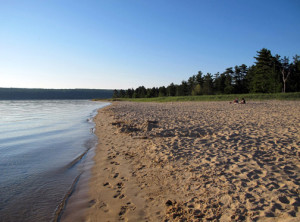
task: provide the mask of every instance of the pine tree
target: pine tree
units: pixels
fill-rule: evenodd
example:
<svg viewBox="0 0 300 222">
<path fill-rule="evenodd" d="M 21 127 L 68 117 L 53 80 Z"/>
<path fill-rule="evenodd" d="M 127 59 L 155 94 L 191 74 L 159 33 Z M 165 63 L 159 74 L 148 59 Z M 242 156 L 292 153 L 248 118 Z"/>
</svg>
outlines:
<svg viewBox="0 0 300 222">
<path fill-rule="evenodd" d="M 165 86 L 163 86 L 159 88 L 159 95 L 157 96 L 162 97 L 168 96 L 167 95 L 167 90 Z"/>
<path fill-rule="evenodd" d="M 134 98 L 145 98 L 147 94 L 147 91 L 145 87 L 143 86 L 138 87 L 135 91 L 134 96 Z"/>
<path fill-rule="evenodd" d="M 291 73 L 291 65 L 289 63 L 289 58 L 288 58 L 285 56 L 281 61 L 281 72 L 282 76 L 283 86 L 282 92 L 285 93 L 286 91 L 286 83 Z"/>
<path fill-rule="evenodd" d="M 192 95 L 192 92 L 194 88 L 197 84 L 196 77 L 196 75 L 194 75 L 189 78 L 187 84 L 188 82 L 188 89 L 189 87 L 188 92 L 189 90 L 188 94 L 191 95 Z"/>
<path fill-rule="evenodd" d="M 258 93 L 272 93 L 280 91 L 281 86 L 280 85 L 280 74 L 278 68 L 276 68 L 276 59 L 278 58 L 271 56 L 271 51 L 264 48 L 257 52 L 258 53 L 257 57 L 254 57 L 256 60 L 253 72 L 253 76 L 251 77 L 250 88 L 251 92 Z"/>
<path fill-rule="evenodd" d="M 119 94 L 118 90 L 115 89 L 113 92 L 113 94 L 112 98 L 119 98 L 120 97 Z"/>
<path fill-rule="evenodd" d="M 209 73 L 207 73 L 203 78 L 203 94 L 208 95 L 214 94 L 213 93 L 213 82 L 212 75 Z"/>
<path fill-rule="evenodd" d="M 200 84 L 197 84 L 194 88 L 192 92 L 192 96 L 202 95 L 200 94 L 202 94 L 202 90 Z"/>
<path fill-rule="evenodd" d="M 224 92 L 225 94 L 229 94 L 233 93 L 234 88 L 233 85 L 232 76 L 234 72 L 233 73 L 233 69 L 231 66 L 229 69 L 228 67 L 224 73 L 223 73 L 225 76 L 225 80 L 224 85 L 225 83 Z"/>
<path fill-rule="evenodd" d="M 181 85 L 180 85 L 177 87 L 176 96 L 187 96 L 189 93 L 189 89 L 187 81 L 182 81 Z"/>
<path fill-rule="evenodd" d="M 203 81 L 202 72 L 200 71 L 198 71 L 198 74 L 196 76 L 196 81 L 198 85 L 199 83 L 201 87 L 203 85 Z"/>
<path fill-rule="evenodd" d="M 170 96 L 175 96 L 176 94 L 176 90 L 177 92 L 176 88 L 178 88 L 173 84 L 175 83 L 171 83 L 167 88 L 167 95 Z"/>
<path fill-rule="evenodd" d="M 226 77 L 224 73 L 220 74 L 219 71 L 216 75 L 215 73 L 214 82 L 214 86 L 215 94 L 223 94 L 224 92 L 225 87 L 225 83 Z"/>
<path fill-rule="evenodd" d="M 300 56 L 296 55 L 293 57 L 293 61 L 290 65 L 290 68 L 291 72 L 290 76 L 287 81 L 287 87 L 286 85 L 287 91 L 292 92 L 299 92 L 300 90 Z"/>
<path fill-rule="evenodd" d="M 239 66 L 235 66 L 234 71 L 232 74 L 232 84 L 234 88 L 233 92 L 236 93 L 246 93 L 248 91 L 247 88 L 245 80 L 247 73 L 247 66 L 244 64 L 243 64 Z"/>
</svg>

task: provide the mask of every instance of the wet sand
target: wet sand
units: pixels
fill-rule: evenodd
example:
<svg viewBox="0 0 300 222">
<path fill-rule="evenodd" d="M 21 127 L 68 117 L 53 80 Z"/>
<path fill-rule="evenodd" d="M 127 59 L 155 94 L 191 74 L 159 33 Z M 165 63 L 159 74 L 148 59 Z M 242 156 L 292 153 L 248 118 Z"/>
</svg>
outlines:
<svg viewBox="0 0 300 222">
<path fill-rule="evenodd" d="M 95 119 L 96 131 L 99 141 L 94 159 L 95 163 L 90 181 L 90 198 L 86 221 L 223 221 L 300 221 L 300 215 L 300 106 L 300 101 L 264 101 L 262 102 L 253 102 L 243 105 L 233 105 L 226 102 L 142 103 L 119 102 L 100 110 Z"/>
</svg>

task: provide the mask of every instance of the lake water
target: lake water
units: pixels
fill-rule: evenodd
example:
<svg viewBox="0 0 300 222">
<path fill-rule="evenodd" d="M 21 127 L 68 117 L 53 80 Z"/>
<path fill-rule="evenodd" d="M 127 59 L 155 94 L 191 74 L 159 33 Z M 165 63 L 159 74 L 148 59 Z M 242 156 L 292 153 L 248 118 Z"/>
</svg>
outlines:
<svg viewBox="0 0 300 222">
<path fill-rule="evenodd" d="M 85 168 L 83 166 L 87 151 L 94 147 L 97 141 L 96 137 L 93 133 L 94 124 L 92 120 L 96 114 L 98 109 L 107 105 L 107 103 L 79 100 L 48 100 L 43 101 L 0 101 L 0 221 L 52 221 L 58 208 L 66 196 Z"/>
</svg>

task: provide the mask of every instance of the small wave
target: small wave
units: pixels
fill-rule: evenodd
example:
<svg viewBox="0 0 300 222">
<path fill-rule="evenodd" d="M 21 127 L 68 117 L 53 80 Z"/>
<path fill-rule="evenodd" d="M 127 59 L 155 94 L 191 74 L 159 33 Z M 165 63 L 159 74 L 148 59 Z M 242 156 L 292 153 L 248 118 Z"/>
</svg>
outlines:
<svg viewBox="0 0 300 222">
<path fill-rule="evenodd" d="M 87 149 L 81 154 L 72 161 L 65 167 L 68 169 L 69 169 L 73 167 L 82 160 L 90 149 L 89 147 L 88 149 Z"/>
<path fill-rule="evenodd" d="M 57 208 L 55 212 L 55 216 L 54 217 L 53 222 L 57 222 L 60 221 L 62 215 L 65 209 L 67 203 L 69 199 L 75 190 L 76 188 L 76 186 L 82 173 L 78 175 L 73 182 L 70 188 L 66 194 Z"/>
<path fill-rule="evenodd" d="M 90 128 L 90 131 L 93 135 L 95 132 L 95 128 Z"/>
<path fill-rule="evenodd" d="M 93 117 L 89 118 L 88 117 L 87 122 L 92 123 L 93 122 L 93 118 L 91 118 Z"/>
</svg>

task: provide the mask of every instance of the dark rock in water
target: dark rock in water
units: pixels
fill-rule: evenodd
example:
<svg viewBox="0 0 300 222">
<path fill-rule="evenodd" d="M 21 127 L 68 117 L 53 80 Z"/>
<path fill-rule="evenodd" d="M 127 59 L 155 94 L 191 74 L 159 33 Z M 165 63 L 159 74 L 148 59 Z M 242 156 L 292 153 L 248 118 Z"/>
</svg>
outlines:
<svg viewBox="0 0 300 222">
<path fill-rule="evenodd" d="M 170 200 L 168 200 L 165 204 L 167 205 L 165 206 L 169 206 L 173 205 L 173 202 Z"/>
</svg>

